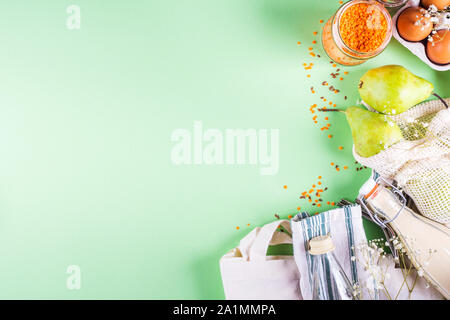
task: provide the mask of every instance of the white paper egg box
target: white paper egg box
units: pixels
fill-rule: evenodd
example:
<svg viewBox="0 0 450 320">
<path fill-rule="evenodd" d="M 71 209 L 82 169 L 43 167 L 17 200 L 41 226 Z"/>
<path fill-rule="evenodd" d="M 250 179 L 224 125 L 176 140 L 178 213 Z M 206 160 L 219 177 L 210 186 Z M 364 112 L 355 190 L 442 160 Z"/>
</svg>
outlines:
<svg viewBox="0 0 450 320">
<path fill-rule="evenodd" d="M 443 65 L 439 65 L 432 62 L 427 56 L 425 50 L 425 46 L 420 42 L 410 42 L 403 39 L 399 34 L 397 30 L 397 18 L 406 8 L 414 6 L 419 6 L 421 0 L 411 0 L 395 14 L 392 19 L 394 28 L 393 29 L 393 34 L 394 38 L 429 66 L 434 69 L 439 71 L 443 71 L 450 70 L 450 64 Z"/>
</svg>

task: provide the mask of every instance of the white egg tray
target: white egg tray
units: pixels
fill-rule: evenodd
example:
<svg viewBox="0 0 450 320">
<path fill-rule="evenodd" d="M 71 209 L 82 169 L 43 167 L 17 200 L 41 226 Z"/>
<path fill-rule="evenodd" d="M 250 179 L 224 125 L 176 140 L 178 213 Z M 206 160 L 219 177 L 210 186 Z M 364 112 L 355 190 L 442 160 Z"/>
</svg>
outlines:
<svg viewBox="0 0 450 320">
<path fill-rule="evenodd" d="M 397 30 L 397 18 L 406 8 L 414 6 L 419 6 L 420 0 L 411 0 L 406 3 L 406 5 L 399 10 L 392 18 L 393 22 L 393 34 L 394 38 L 429 66 L 434 69 L 440 71 L 445 71 L 450 70 L 450 64 L 443 65 L 435 64 L 427 57 L 424 44 L 420 42 L 410 42 L 403 39 L 399 34 Z"/>
</svg>

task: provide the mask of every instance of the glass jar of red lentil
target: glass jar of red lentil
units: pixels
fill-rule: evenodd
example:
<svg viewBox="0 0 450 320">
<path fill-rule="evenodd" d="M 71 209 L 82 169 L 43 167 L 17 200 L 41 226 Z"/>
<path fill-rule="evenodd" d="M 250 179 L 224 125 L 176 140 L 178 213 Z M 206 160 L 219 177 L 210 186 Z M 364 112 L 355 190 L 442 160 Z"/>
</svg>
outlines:
<svg viewBox="0 0 450 320">
<path fill-rule="evenodd" d="M 322 44 L 325 51 L 332 60 L 340 64 L 349 66 L 354 65 L 358 65 L 379 54 L 383 51 L 389 42 L 392 36 L 392 20 L 389 13 L 384 6 L 377 2 L 372 0 L 353 0 L 346 3 L 339 8 L 335 15 L 330 18 L 324 26 L 322 32 Z"/>
</svg>

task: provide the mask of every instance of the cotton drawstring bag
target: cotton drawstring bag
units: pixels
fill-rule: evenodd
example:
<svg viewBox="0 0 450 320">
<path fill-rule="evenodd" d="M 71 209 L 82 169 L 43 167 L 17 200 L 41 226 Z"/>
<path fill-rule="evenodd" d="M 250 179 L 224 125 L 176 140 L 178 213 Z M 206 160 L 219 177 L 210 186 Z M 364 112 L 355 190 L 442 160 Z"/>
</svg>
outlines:
<svg viewBox="0 0 450 320">
<path fill-rule="evenodd" d="M 293 256 L 266 256 L 269 245 L 288 244 L 292 244 L 292 239 L 290 235 L 284 232 L 277 231 L 280 225 L 287 231 L 291 233 L 290 225 L 288 220 L 278 220 L 261 227 L 257 227 L 241 240 L 238 247 L 230 251 L 221 258 L 220 263 L 221 272 L 226 299 L 231 300 L 251 299 L 256 300 L 298 300 L 302 299 L 299 282 L 300 276 L 298 269 Z"/>
<path fill-rule="evenodd" d="M 359 245 L 367 243 L 367 239 L 363 226 L 361 209 L 360 205 L 351 205 L 335 209 L 311 216 L 306 213 L 299 213 L 291 220 L 294 254 L 297 265 L 301 274 L 300 283 L 303 299 L 308 300 L 312 299 L 313 274 L 312 259 L 309 250 L 309 242 L 313 237 L 328 235 L 332 238 L 335 247 L 334 253 L 351 283 L 358 284 L 362 287 L 370 288 L 371 295 L 367 289 L 361 291 L 361 300 L 389 300 L 384 290 L 378 287 L 371 273 L 360 261 L 365 260 L 363 252 L 353 249 Z M 442 295 L 432 288 L 428 288 L 425 279 L 421 278 L 416 279 L 416 284 L 412 293 L 410 294 L 404 282 L 403 272 L 392 264 L 384 265 L 386 274 L 390 277 L 385 283 L 385 287 L 390 294 L 397 294 L 397 300 L 435 300 L 442 299 Z M 327 280 L 330 276 L 331 270 L 326 270 L 320 276 Z M 410 272 L 407 283 L 413 283 L 415 272 Z M 334 294 L 335 288 L 329 287 L 331 298 Z"/>
<path fill-rule="evenodd" d="M 291 221 L 293 234 L 294 250 L 294 254 L 299 270 L 303 275 L 300 282 L 302 292 L 304 300 L 312 300 L 312 294 L 313 279 L 312 268 L 312 260 L 309 250 L 309 240 L 315 237 L 320 236 L 330 235 L 336 248 L 334 252 L 345 272 L 352 284 L 364 281 L 367 277 L 362 265 L 351 259 L 354 254 L 352 247 L 367 241 L 363 227 L 360 206 L 354 205 L 323 212 L 317 215 L 310 216 L 306 213 L 298 213 Z M 330 288 L 330 296 L 333 297 L 333 290 Z M 327 277 L 327 273 L 322 276 Z"/>
<path fill-rule="evenodd" d="M 356 160 L 362 164 L 375 170 L 384 178 L 395 180 L 400 188 L 406 192 L 413 200 L 421 214 L 435 221 L 445 224 L 450 223 L 450 111 L 439 99 L 420 104 L 401 114 L 389 117 L 397 123 L 402 131 L 404 139 L 388 148 L 371 157 L 365 158 L 358 155 L 353 147 L 353 153 Z M 444 100 L 450 105 L 450 97 Z"/>
</svg>

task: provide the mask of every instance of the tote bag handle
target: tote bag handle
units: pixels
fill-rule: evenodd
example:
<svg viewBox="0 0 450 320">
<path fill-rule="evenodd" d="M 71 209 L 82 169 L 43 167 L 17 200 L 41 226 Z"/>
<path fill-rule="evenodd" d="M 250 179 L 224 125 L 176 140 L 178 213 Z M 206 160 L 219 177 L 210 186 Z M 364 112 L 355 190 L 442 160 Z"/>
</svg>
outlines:
<svg viewBox="0 0 450 320">
<path fill-rule="evenodd" d="M 248 261 L 264 261 L 266 258 L 267 250 L 269 245 L 288 244 L 292 244 L 292 238 L 284 232 L 277 232 L 277 228 L 281 225 L 290 233 L 292 233 L 289 221 L 287 220 L 278 220 L 261 227 L 263 228 L 257 227 L 245 237 L 241 241 L 238 247 L 244 259 Z"/>
</svg>

